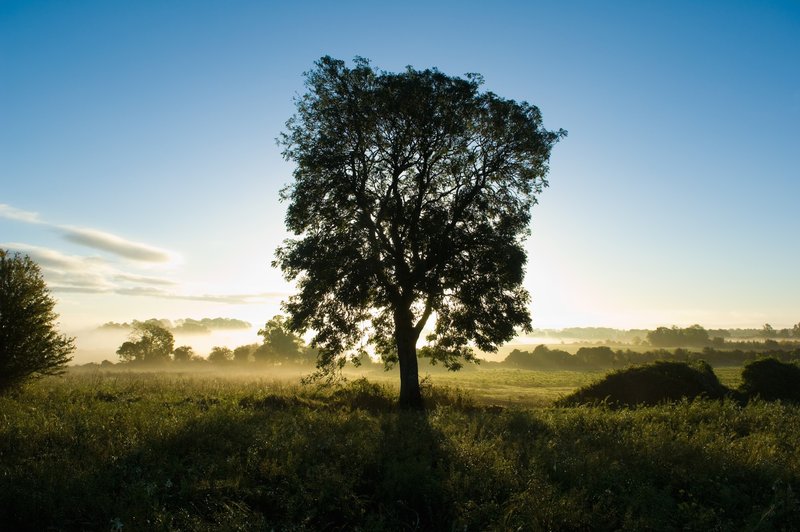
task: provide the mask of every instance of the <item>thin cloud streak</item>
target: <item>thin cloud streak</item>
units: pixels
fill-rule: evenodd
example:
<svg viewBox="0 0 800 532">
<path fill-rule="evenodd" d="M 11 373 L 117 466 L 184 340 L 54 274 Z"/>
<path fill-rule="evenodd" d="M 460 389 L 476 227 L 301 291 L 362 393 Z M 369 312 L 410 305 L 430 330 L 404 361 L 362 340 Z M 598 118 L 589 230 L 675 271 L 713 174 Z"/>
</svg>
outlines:
<svg viewBox="0 0 800 532">
<path fill-rule="evenodd" d="M 130 274 L 117 269 L 106 260 L 98 257 L 84 257 L 68 255 L 56 250 L 20 243 L 12 242 L 10 243 L 0 243 L 0 247 L 26 254 L 32 258 L 41 268 L 44 276 L 52 291 L 65 291 L 93 293 L 108 293 L 122 287 L 122 283 L 158 285 L 168 286 L 176 284 L 168 279 Z"/>
<path fill-rule="evenodd" d="M 250 294 L 212 294 L 194 295 L 173 293 L 152 288 L 140 287 L 134 288 L 127 288 L 115 290 L 114 293 L 122 295 L 151 297 L 163 299 L 197 301 L 240 305 L 264 303 L 269 300 L 282 299 L 286 298 L 290 294 L 278 292 L 269 292 Z"/>
<path fill-rule="evenodd" d="M 155 277 L 129 274 L 120 274 L 115 276 L 114 275 L 114 280 L 122 281 L 163 286 L 173 286 L 178 284 L 172 280 Z"/>
<path fill-rule="evenodd" d="M 0 204 L 0 217 L 4 218 L 28 223 L 39 224 L 43 223 L 39 218 L 38 213 L 21 210 L 7 204 Z"/>
<path fill-rule="evenodd" d="M 112 234 L 92 229 L 67 226 L 54 226 L 68 240 L 85 246 L 115 254 L 129 259 L 146 262 L 164 263 L 172 260 L 171 252 L 141 243 L 127 240 Z"/>
<path fill-rule="evenodd" d="M 47 248 L 26 244 L 14 242 L 8 243 L 0 243 L 0 248 L 8 249 L 12 251 L 23 253 L 28 255 L 43 268 L 54 269 L 79 272 L 84 270 L 86 266 L 85 262 L 86 258 L 77 257 L 64 254 L 58 251 Z"/>
<path fill-rule="evenodd" d="M 13 243 L 0 243 L 0 247 L 27 254 L 39 264 L 52 292 L 67 293 L 103 294 L 176 300 L 197 301 L 236 305 L 260 304 L 270 301 L 285 299 L 291 294 L 282 292 L 266 292 L 247 294 L 184 294 L 159 288 L 179 285 L 170 279 L 132 274 L 118 270 L 104 259 L 95 257 L 79 257 L 65 254 L 48 248 L 12 242 Z"/>
<path fill-rule="evenodd" d="M 7 204 L 0 204 L 0 217 L 25 223 L 46 226 L 57 232 L 68 241 L 136 261 L 152 263 L 166 263 L 174 261 L 178 258 L 175 253 L 144 243 L 132 241 L 110 233 L 94 229 L 55 224 L 42 220 L 37 213 L 21 210 Z"/>
</svg>

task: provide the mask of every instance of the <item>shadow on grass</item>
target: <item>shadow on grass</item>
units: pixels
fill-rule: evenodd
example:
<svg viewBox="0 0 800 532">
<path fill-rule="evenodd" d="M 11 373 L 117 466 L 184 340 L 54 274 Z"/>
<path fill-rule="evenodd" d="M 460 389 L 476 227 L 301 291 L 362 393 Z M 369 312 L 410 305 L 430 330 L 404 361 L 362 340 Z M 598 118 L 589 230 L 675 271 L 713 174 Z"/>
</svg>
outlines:
<svg viewBox="0 0 800 532">
<path fill-rule="evenodd" d="M 796 490 L 800 481 L 788 454 L 773 454 L 774 461 L 749 458 L 736 449 L 778 434 L 763 433 L 764 422 L 756 415 L 735 423 L 736 433 L 719 438 L 714 434 L 698 434 L 719 420 L 743 413 L 733 405 L 693 407 L 689 405 L 619 412 L 588 408 L 523 411 L 511 409 L 481 409 L 441 395 L 434 402 L 447 405 L 427 413 L 397 411 L 387 390 L 365 381 L 332 391 L 297 395 L 268 393 L 220 402 L 203 398 L 164 405 L 147 436 L 117 455 L 101 453 L 97 446 L 76 446 L 76 438 L 92 439 L 92 432 L 64 434 L 47 448 L 64 448 L 64 453 L 14 460 L 5 457 L 0 482 L 0 519 L 8 529 L 121 530 L 450 530 L 519 529 L 526 530 L 699 529 L 791 529 L 800 524 Z M 740 444 L 724 447 L 725 438 L 740 438 Z M 141 408 L 138 403 L 125 403 L 124 408 Z"/>
<path fill-rule="evenodd" d="M 157 431 L 119 455 L 99 456 L 96 449 L 76 447 L 75 434 L 62 434 L 63 440 L 47 442 L 50 448 L 63 448 L 65 453 L 15 465 L 0 480 L 0 521 L 15 530 L 109 530 L 166 530 L 351 529 L 356 527 L 378 529 L 442 529 L 451 519 L 442 489 L 443 457 L 439 447 L 440 437 L 430 426 L 426 413 L 397 412 L 390 397 L 361 383 L 321 396 L 266 395 L 242 398 L 238 404 L 221 404 L 217 401 L 185 400 L 164 407 L 165 418 L 173 408 L 197 410 L 180 426 Z"/>
</svg>

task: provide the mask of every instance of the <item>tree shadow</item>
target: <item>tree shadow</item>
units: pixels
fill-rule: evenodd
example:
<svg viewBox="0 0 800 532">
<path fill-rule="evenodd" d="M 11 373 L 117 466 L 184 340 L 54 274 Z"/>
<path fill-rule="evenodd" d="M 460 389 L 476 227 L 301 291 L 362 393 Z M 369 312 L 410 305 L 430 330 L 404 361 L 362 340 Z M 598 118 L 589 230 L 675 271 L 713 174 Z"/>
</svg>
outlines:
<svg viewBox="0 0 800 532">
<path fill-rule="evenodd" d="M 170 432 L 152 433 L 119 456 L 94 455 L 80 474 L 58 470 L 35 478 L 18 464 L 0 484 L 0 518 L 6 527 L 17 530 L 72 529 L 175 530 L 346 530 L 559 529 L 758 528 L 798 526 L 797 471 L 706 445 L 715 438 L 697 439 L 664 428 L 673 415 L 654 408 L 643 413 L 661 420 L 653 424 L 637 414 L 585 408 L 559 410 L 555 416 L 539 411 L 446 407 L 428 412 L 403 411 L 394 407 L 386 394 L 364 383 L 321 397 L 266 393 L 234 403 L 200 398 L 164 406 L 165 417 L 172 408 L 183 408 L 184 423 Z M 53 445 L 74 446 L 72 434 Z M 749 438 L 745 431 L 730 438 Z M 53 464 L 69 463 L 54 456 Z"/>
<path fill-rule="evenodd" d="M 8 503 L 0 512 L 6 526 L 21 530 L 165 529 L 218 530 L 304 529 L 323 530 L 361 529 L 430 530 L 447 528 L 452 517 L 442 485 L 447 460 L 440 448 L 441 436 L 431 427 L 426 412 L 402 412 L 379 397 L 367 398 L 363 395 L 351 406 L 344 405 L 345 394 L 333 395 L 327 402 L 301 397 L 264 396 L 255 400 L 243 400 L 235 407 L 201 399 L 176 403 L 197 410 L 191 420 L 173 432 L 144 439 L 120 456 L 96 456 L 79 472 L 58 472 L 29 479 L 2 499 Z M 64 435 L 64 441 L 55 445 L 73 446 L 72 435 Z"/>
</svg>

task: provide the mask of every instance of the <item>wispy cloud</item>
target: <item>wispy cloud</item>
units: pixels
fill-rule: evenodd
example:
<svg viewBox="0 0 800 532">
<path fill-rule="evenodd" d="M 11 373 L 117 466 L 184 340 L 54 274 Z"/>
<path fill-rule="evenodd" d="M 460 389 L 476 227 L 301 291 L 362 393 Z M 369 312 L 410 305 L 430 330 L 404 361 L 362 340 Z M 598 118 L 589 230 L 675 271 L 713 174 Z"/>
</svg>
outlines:
<svg viewBox="0 0 800 532">
<path fill-rule="evenodd" d="M 114 234 L 94 229 L 55 224 L 42 220 L 38 213 L 21 210 L 7 204 L 0 204 L 0 218 L 4 218 L 31 224 L 42 225 L 54 230 L 67 240 L 88 247 L 140 262 L 155 263 L 167 263 L 177 259 L 177 254 L 151 245 L 126 239 Z"/>
<path fill-rule="evenodd" d="M 112 253 L 129 259 L 146 262 L 154 262 L 161 263 L 171 261 L 173 257 L 170 252 L 142 243 L 131 241 L 109 233 L 92 229 L 67 226 L 54 226 L 67 240 L 96 249 Z"/>
<path fill-rule="evenodd" d="M 38 213 L 31 212 L 18 209 L 6 204 L 0 204 L 0 217 L 24 222 L 29 223 L 42 223 L 39 217 Z"/>
<path fill-rule="evenodd" d="M 122 270 L 118 264 L 99 256 L 92 257 L 71 255 L 53 249 L 15 242 L 0 243 L 0 247 L 27 254 L 39 264 L 50 289 L 54 292 L 69 293 L 106 294 L 174 300 L 198 301 L 239 305 L 254 304 L 283 299 L 289 294 L 273 292 L 246 294 L 202 294 L 182 293 L 177 282 L 167 278 L 140 274 Z M 43 226 L 62 235 L 66 240 L 121 257 L 142 263 L 156 264 L 174 261 L 178 256 L 169 251 L 147 244 L 126 239 L 110 233 L 94 229 L 49 223 L 41 219 L 38 213 L 24 211 L 5 204 L 0 204 L 0 217 L 25 223 Z"/>
<path fill-rule="evenodd" d="M 85 257 L 78 257 L 64 254 L 58 251 L 47 248 L 14 242 L 8 243 L 1 243 L 0 248 L 3 248 L 27 254 L 42 267 L 45 268 L 77 272 L 82 271 L 85 267 Z"/>
<path fill-rule="evenodd" d="M 289 294 L 287 293 L 273 292 L 268 292 L 249 294 L 204 294 L 198 295 L 174 293 L 153 288 L 140 287 L 115 290 L 115 293 L 124 295 L 154 297 L 163 299 L 197 301 L 242 305 L 263 303 L 267 301 L 285 299 Z"/>
<path fill-rule="evenodd" d="M 82 257 L 66 254 L 52 249 L 20 243 L 0 243 L 0 248 L 27 254 L 39 264 L 50 289 L 54 292 L 66 293 L 111 294 L 124 296 L 147 297 L 169 300 L 197 301 L 237 305 L 257 304 L 286 298 L 290 294 L 281 292 L 273 292 L 225 294 L 200 294 L 182 293 L 173 289 L 178 287 L 178 283 L 170 279 L 160 277 L 140 275 L 122 271 L 104 259 L 96 257 Z"/>
<path fill-rule="evenodd" d="M 129 274 L 119 274 L 114 277 L 115 280 L 154 285 L 169 286 L 176 285 L 177 283 L 171 280 L 157 277 Z"/>
<path fill-rule="evenodd" d="M 27 254 L 40 266 L 51 290 L 56 291 L 61 291 L 93 293 L 104 293 L 113 292 L 122 286 L 142 284 L 159 284 L 165 286 L 175 284 L 171 280 L 162 278 L 136 275 L 121 271 L 103 258 L 69 255 L 53 249 L 14 242 L 0 243 L 0 247 Z"/>
</svg>

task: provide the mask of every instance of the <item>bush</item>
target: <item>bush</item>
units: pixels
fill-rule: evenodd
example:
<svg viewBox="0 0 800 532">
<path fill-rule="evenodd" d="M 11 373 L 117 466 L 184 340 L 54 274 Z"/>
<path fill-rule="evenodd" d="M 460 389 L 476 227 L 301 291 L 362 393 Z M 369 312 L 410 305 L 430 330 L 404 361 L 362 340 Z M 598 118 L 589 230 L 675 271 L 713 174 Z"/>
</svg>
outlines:
<svg viewBox="0 0 800 532">
<path fill-rule="evenodd" d="M 664 361 L 658 361 L 651 364 L 624 369 L 609 374 L 601 380 L 580 389 L 559 401 L 561 406 L 605 402 L 613 406 L 653 405 L 666 402 L 677 401 L 683 398 L 693 399 L 702 396 L 709 398 L 721 398 L 728 394 L 729 390 L 719 382 L 710 365 L 702 361 L 691 363 Z"/>
<path fill-rule="evenodd" d="M 59 373 L 70 359 L 70 354 L 75 350 L 74 339 L 58 334 L 56 323 L 58 316 L 54 311 L 55 301 L 50 295 L 38 265 L 27 256 L 0 249 L 0 393 L 31 377 Z"/>
<path fill-rule="evenodd" d="M 773 358 L 766 358 L 750 362 L 745 365 L 742 374 L 742 384 L 740 389 L 748 398 L 757 396 L 762 399 L 771 401 L 775 400 L 800 402 L 800 367 L 791 363 L 785 363 Z"/>
</svg>

